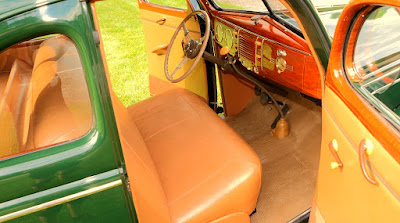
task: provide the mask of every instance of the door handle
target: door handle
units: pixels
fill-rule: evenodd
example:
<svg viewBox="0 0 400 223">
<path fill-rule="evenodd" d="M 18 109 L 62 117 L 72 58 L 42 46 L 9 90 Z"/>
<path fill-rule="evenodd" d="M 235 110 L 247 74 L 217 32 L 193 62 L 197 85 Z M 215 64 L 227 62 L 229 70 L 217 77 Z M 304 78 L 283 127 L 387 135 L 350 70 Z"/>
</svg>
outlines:
<svg viewBox="0 0 400 223">
<path fill-rule="evenodd" d="M 168 48 L 169 44 L 164 44 L 162 45 L 157 46 L 153 49 L 152 53 L 156 53 L 158 56 L 165 55 Z"/>
<path fill-rule="evenodd" d="M 367 180 L 371 183 L 375 185 L 377 185 L 377 183 L 374 178 L 370 176 L 366 168 L 366 156 L 367 156 L 371 154 L 373 150 L 373 146 L 370 140 L 366 139 L 364 139 L 360 142 L 359 149 L 359 158 L 360 164 L 363 174 Z"/>
<path fill-rule="evenodd" d="M 166 18 L 164 17 L 160 19 L 155 22 L 159 24 L 159 25 L 163 25 L 166 21 Z"/>
<path fill-rule="evenodd" d="M 335 169 L 339 167 L 341 168 L 343 167 L 343 163 L 342 162 L 338 155 L 338 144 L 336 139 L 333 139 L 329 144 L 329 149 L 333 156 L 336 162 L 331 162 L 331 169 Z"/>
</svg>

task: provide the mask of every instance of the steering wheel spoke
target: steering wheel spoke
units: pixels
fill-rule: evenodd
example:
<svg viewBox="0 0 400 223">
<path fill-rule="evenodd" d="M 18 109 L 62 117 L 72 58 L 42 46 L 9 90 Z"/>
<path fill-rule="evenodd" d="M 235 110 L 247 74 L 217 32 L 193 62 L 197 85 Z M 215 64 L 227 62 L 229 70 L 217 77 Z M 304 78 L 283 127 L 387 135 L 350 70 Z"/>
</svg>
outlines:
<svg viewBox="0 0 400 223">
<path fill-rule="evenodd" d="M 179 82 L 183 80 L 194 70 L 196 66 L 200 61 L 201 58 L 204 53 L 210 33 L 210 19 L 206 12 L 202 10 L 191 12 L 184 20 L 183 20 L 174 33 L 167 50 L 166 57 L 165 55 L 164 70 L 165 76 L 170 82 L 175 83 Z M 176 66 L 173 72 L 169 75 L 168 63 L 171 52 L 172 46 L 177 38 L 178 34 L 181 29 L 183 29 L 184 35 L 184 39 L 180 43 L 184 52 L 184 57 L 180 63 Z M 204 36 L 197 40 L 193 38 L 190 32 L 185 23 L 192 17 L 197 15 L 200 14 L 204 15 L 206 27 L 205 28 Z M 184 74 L 179 77 L 174 77 L 178 71 L 183 67 L 183 65 L 191 59 L 195 60 L 186 71 Z"/>
<path fill-rule="evenodd" d="M 187 42 L 191 42 L 189 41 L 193 40 L 193 38 L 190 34 L 190 32 L 187 28 L 185 23 L 184 22 L 182 28 L 184 31 L 184 35 L 186 39 Z"/>
<path fill-rule="evenodd" d="M 190 60 L 188 57 L 184 56 L 184 58 L 182 60 L 177 66 L 170 76 L 172 79 L 173 77 L 176 73 L 186 62 Z"/>
</svg>

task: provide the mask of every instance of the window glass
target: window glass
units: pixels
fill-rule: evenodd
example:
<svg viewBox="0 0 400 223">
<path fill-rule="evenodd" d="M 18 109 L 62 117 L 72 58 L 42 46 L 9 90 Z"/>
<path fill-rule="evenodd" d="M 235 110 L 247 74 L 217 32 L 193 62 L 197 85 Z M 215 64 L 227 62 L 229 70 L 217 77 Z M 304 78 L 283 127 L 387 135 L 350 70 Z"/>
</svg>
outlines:
<svg viewBox="0 0 400 223">
<path fill-rule="evenodd" d="M 242 0 L 215 0 L 214 2 L 220 7 L 224 9 L 232 10 L 240 10 L 258 12 L 268 12 L 268 10 L 265 5 L 263 1 L 261 0 L 244 1 Z"/>
<path fill-rule="evenodd" d="M 292 25 L 300 29 L 299 26 L 295 20 L 293 16 L 287 8 L 278 0 L 266 0 L 271 9 L 273 14 L 279 17 L 287 22 Z"/>
<path fill-rule="evenodd" d="M 12 46 L 0 53 L 0 158 L 33 150 L 79 138 L 88 132 L 92 125 L 92 109 L 81 59 L 76 47 L 70 39 L 62 35 L 52 35 L 19 43 Z"/>
<path fill-rule="evenodd" d="M 396 114 L 400 116 L 400 25 L 400 9 L 391 7 L 379 7 L 367 16 L 359 32 L 355 46 L 353 58 L 353 62 L 356 78 L 352 78 L 353 84 L 365 94 L 372 97 L 377 100 Z"/>
<path fill-rule="evenodd" d="M 346 4 L 348 4 L 349 0 L 312 0 L 312 2 L 318 13 L 322 23 L 323 23 L 330 37 L 333 38 L 336 26 L 337 26 L 339 18 Z"/>
<path fill-rule="evenodd" d="M 169 7 L 171 7 L 183 9 L 187 9 L 187 4 L 186 0 L 148 0 L 148 2 L 155 4 L 161 5 Z"/>
</svg>

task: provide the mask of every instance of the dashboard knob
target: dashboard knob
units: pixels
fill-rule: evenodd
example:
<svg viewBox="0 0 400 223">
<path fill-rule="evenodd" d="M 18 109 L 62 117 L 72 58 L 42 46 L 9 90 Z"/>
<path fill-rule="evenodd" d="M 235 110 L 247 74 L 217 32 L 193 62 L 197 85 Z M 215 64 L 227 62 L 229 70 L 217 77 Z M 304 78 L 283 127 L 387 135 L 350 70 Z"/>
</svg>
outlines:
<svg viewBox="0 0 400 223">
<path fill-rule="evenodd" d="M 225 46 L 221 48 L 220 51 L 220 55 L 225 56 L 226 55 L 230 52 L 230 48 L 227 46 Z"/>
</svg>

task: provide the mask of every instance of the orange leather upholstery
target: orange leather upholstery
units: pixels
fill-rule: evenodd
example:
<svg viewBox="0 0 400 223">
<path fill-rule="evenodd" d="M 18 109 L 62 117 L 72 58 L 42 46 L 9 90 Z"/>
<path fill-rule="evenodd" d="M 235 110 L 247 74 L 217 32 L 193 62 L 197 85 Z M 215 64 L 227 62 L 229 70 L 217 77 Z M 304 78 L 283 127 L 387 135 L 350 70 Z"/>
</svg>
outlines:
<svg viewBox="0 0 400 223">
<path fill-rule="evenodd" d="M 25 128 L 23 132 L 24 136 L 24 141 L 27 145 L 27 149 L 39 148 L 81 137 L 90 129 L 92 122 L 92 118 L 91 105 L 84 73 L 78 52 L 71 40 L 64 36 L 57 36 L 44 41 L 33 55 L 34 57 L 34 64 L 25 114 L 24 121 L 29 128 Z"/>
<path fill-rule="evenodd" d="M 131 187 L 139 222 L 249 222 L 249 215 L 255 208 L 261 184 L 261 165 L 257 156 L 249 146 L 221 119 L 214 113 L 200 97 L 186 90 L 176 89 L 156 96 L 130 107 L 126 111 L 115 96 L 113 98 L 127 170 L 131 180 Z"/>
<path fill-rule="evenodd" d="M 65 36 L 60 35 L 46 40 L 37 40 L 25 42 L 10 48 L 0 54 L 1 61 L 0 68 L 0 108 L 1 122 L 8 133 L 7 144 L 11 151 L 4 146 L 1 146 L 0 156 L 10 155 L 25 151 L 52 145 L 81 137 L 92 127 L 92 109 L 84 73 L 78 52 L 72 41 Z"/>
<path fill-rule="evenodd" d="M 4 93 L 1 98 L 1 106 L 8 106 L 10 112 L 11 112 L 15 130 L 18 132 L 22 131 L 24 128 L 24 123 L 22 119 L 26 104 L 27 89 L 29 85 L 30 80 L 32 71 L 32 67 L 28 64 L 20 59 L 16 59 L 9 74 L 6 86 L 4 90 Z M 18 144 L 21 145 L 22 141 L 22 135 L 14 133 L 18 139 Z"/>
</svg>

